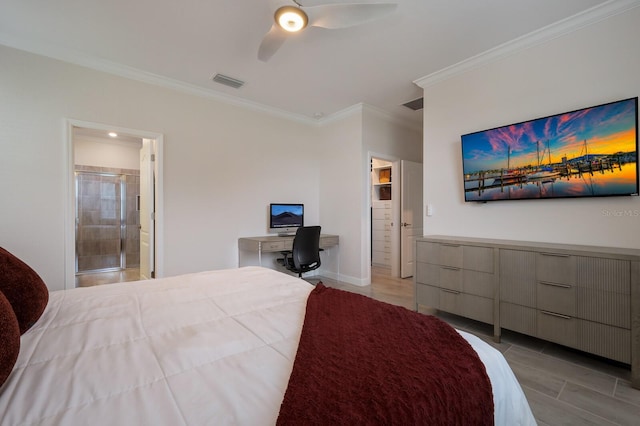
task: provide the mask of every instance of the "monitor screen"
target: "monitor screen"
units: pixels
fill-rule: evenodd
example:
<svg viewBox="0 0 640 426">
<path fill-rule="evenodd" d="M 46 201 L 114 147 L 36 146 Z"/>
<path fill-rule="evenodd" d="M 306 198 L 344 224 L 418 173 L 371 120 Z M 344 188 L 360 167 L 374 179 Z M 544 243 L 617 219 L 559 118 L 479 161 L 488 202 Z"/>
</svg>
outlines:
<svg viewBox="0 0 640 426">
<path fill-rule="evenodd" d="M 280 233 L 288 233 L 295 232 L 296 229 L 304 225 L 304 204 L 271 203 L 269 210 L 269 228 L 274 231 Z"/>
</svg>

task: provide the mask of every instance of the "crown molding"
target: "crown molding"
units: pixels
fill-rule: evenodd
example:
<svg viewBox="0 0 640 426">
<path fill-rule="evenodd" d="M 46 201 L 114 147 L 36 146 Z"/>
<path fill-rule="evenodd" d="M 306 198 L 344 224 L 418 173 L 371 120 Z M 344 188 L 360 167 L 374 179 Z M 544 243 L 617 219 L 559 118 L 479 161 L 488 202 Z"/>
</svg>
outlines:
<svg viewBox="0 0 640 426">
<path fill-rule="evenodd" d="M 640 0 L 610 0 L 600 5 L 595 6 L 582 12 L 502 44 L 496 47 L 430 74 L 414 81 L 416 85 L 425 88 L 484 65 L 501 59 L 537 45 L 541 44 L 591 25 L 640 6 Z"/>
<path fill-rule="evenodd" d="M 396 116 L 384 110 L 365 103 L 358 103 L 328 116 L 318 121 L 319 126 L 327 124 L 351 117 L 356 114 L 364 114 L 365 112 L 373 114 L 385 120 L 417 132 L 422 132 L 423 129 L 421 121 L 420 123 Z"/>
<path fill-rule="evenodd" d="M 262 104 L 187 83 L 96 57 L 77 51 L 50 44 L 33 42 L 28 40 L 14 38 L 0 32 L 0 44 L 20 50 L 61 61 L 117 76 L 169 89 L 188 94 L 215 100 L 236 106 L 307 124 L 317 124 L 318 120 L 298 114 L 292 113 Z"/>
</svg>

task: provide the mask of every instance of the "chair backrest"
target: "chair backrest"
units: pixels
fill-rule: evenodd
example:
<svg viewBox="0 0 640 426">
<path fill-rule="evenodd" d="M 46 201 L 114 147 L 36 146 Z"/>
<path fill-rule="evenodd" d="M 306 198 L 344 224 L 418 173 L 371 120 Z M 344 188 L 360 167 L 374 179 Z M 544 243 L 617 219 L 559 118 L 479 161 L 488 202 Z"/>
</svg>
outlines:
<svg viewBox="0 0 640 426">
<path fill-rule="evenodd" d="M 292 255 L 296 270 L 305 269 L 312 265 L 314 269 L 320 266 L 320 262 L 319 247 L 321 227 L 319 226 L 298 227 L 293 243 Z M 317 266 L 313 265 L 317 262 Z"/>
</svg>

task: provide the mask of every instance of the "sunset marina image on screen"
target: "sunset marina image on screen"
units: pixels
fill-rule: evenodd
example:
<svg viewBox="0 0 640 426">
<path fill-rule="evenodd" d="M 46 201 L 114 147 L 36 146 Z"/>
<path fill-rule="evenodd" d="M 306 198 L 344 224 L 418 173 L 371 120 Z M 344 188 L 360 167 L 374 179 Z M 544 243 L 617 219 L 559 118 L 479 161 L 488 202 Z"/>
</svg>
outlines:
<svg viewBox="0 0 640 426">
<path fill-rule="evenodd" d="M 638 97 L 606 104 L 469 134 L 462 135 L 462 147 L 465 201 L 484 201 L 514 199 L 586 197 L 621 195 L 637 195 L 638 187 L 637 154 L 638 144 L 637 113 Z"/>
</svg>

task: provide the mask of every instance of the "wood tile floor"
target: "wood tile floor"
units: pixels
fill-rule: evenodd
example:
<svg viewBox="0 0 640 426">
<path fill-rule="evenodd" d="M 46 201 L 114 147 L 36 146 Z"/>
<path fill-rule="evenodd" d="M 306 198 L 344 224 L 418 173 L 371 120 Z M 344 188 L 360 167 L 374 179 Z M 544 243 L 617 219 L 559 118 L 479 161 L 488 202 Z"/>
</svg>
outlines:
<svg viewBox="0 0 640 426">
<path fill-rule="evenodd" d="M 98 285 L 122 282 L 136 281 L 140 279 L 140 272 L 139 268 L 129 268 L 124 270 L 107 272 L 91 273 L 85 273 L 76 275 L 76 287 L 86 287 Z"/>
<path fill-rule="evenodd" d="M 522 386 L 539 425 L 544 426 L 569 425 L 640 425 L 640 390 L 630 388 L 630 370 L 628 366 L 616 363 L 516 333 L 503 331 L 501 343 L 493 343 L 492 338 L 493 326 L 444 313 L 435 314 L 455 327 L 475 334 L 502 352 Z M 372 286 L 360 287 L 321 278 L 325 285 L 366 295 L 375 299 L 398 305 L 414 310 L 414 286 L 411 278 L 405 279 L 393 278 L 385 268 L 373 268 L 372 273 Z"/>
</svg>

